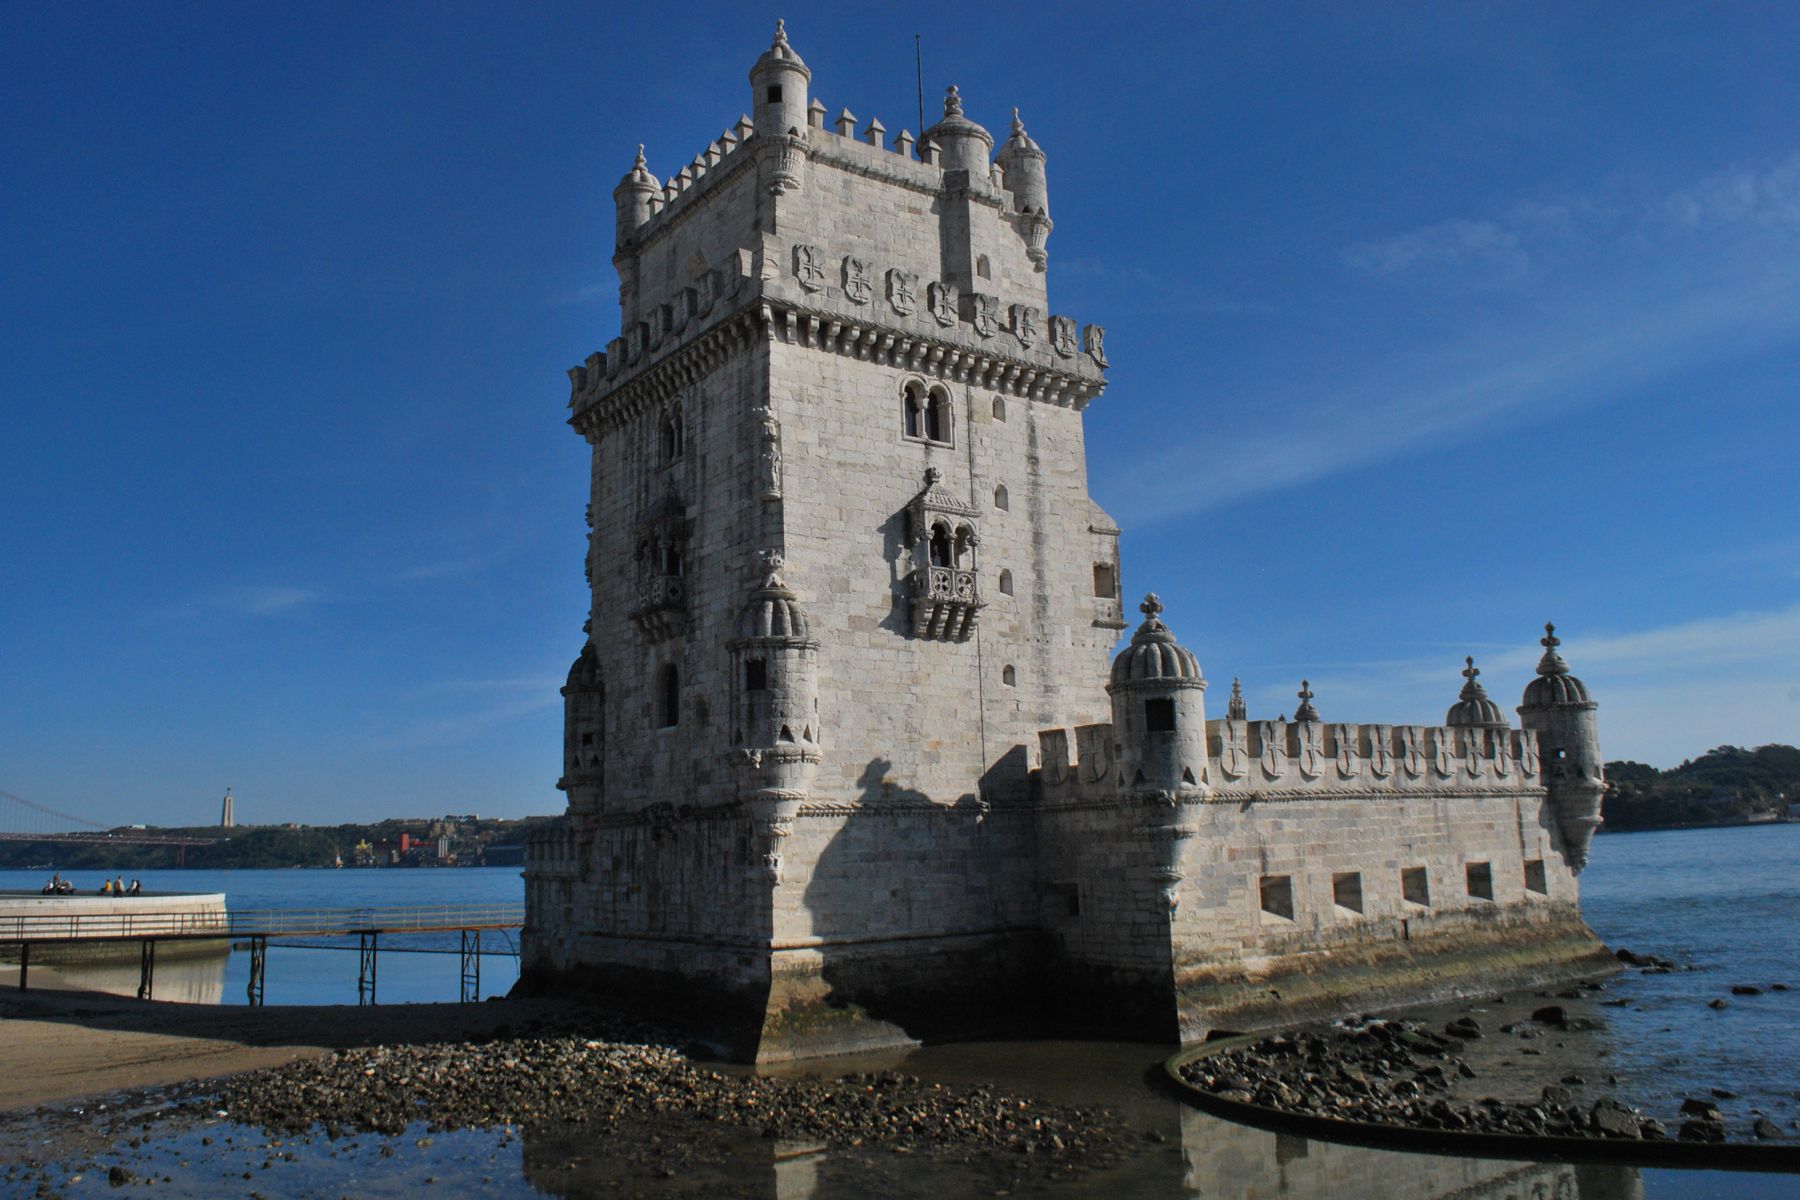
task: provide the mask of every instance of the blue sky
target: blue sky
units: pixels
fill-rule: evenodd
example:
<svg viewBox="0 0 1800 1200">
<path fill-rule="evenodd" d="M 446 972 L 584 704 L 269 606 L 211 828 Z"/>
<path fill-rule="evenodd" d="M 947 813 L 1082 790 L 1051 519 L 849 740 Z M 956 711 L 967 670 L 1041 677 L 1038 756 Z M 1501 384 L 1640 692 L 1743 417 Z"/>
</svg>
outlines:
<svg viewBox="0 0 1800 1200">
<path fill-rule="evenodd" d="M 1503 703 L 1516 704 L 1548 618 L 1599 699 L 1605 752 L 1667 766 L 1719 743 L 1800 742 L 1800 404 L 1800 111 L 1793 103 L 1800 6 L 1503 5 L 1070 5 L 11 5 L 0 17 L 0 512 L 0 789 L 104 821 L 209 822 L 228 783 L 242 820 L 316 822 L 451 810 L 516 815 L 559 808 L 559 681 L 580 640 L 585 446 L 564 427 L 565 369 L 617 333 L 610 192 L 640 141 L 659 176 L 674 172 L 750 105 L 745 75 L 781 15 L 828 108 L 914 128 L 913 33 L 923 32 L 927 104 L 955 81 L 973 118 L 1001 131 L 1014 104 L 1050 157 L 1052 307 L 1107 326 L 1111 386 L 1087 416 L 1093 493 L 1125 526 L 1125 588 L 1156 591 L 1222 696 L 1240 675 L 1254 712 L 1290 711 L 1302 676 L 1327 720 L 1437 721 L 1456 696 L 1465 652 Z"/>
</svg>

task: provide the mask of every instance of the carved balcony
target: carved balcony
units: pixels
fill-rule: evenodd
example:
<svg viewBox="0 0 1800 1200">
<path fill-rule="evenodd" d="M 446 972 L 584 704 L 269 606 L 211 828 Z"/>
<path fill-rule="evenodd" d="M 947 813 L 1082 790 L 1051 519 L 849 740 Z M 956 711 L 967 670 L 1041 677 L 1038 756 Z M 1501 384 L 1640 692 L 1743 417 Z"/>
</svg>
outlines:
<svg viewBox="0 0 1800 1200">
<path fill-rule="evenodd" d="M 973 571 L 939 566 L 924 566 L 915 569 L 911 576 L 912 622 L 914 636 L 935 640 L 964 642 L 975 629 L 981 607 L 976 575 Z"/>
<path fill-rule="evenodd" d="M 685 580 L 681 575 L 655 574 L 646 576 L 638 583 L 638 604 L 628 615 L 654 643 L 685 632 L 686 612 L 686 595 Z"/>
</svg>

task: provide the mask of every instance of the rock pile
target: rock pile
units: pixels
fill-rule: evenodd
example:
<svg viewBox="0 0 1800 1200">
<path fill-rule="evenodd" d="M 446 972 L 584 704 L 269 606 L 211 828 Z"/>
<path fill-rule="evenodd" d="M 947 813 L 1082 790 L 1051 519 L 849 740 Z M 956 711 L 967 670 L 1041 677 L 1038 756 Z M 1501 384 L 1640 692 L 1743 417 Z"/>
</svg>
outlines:
<svg viewBox="0 0 1800 1200">
<path fill-rule="evenodd" d="M 1459 1052 L 1462 1043 L 1482 1035 L 1474 1019 L 1462 1018 L 1446 1027 L 1447 1036 L 1438 1036 L 1412 1021 L 1368 1020 L 1325 1032 L 1302 1032 L 1266 1037 L 1249 1046 L 1195 1060 L 1183 1066 L 1182 1075 L 1191 1084 L 1223 1099 L 1291 1113 L 1422 1129 L 1533 1136 L 1664 1139 L 1670 1136 L 1664 1125 L 1607 1096 L 1583 1109 L 1566 1086 L 1549 1084 L 1535 1103 L 1508 1102 L 1490 1097 L 1467 1103 L 1454 1096 L 1455 1082 L 1476 1077 Z M 1696 1140 L 1724 1140 L 1724 1126 L 1697 1115 L 1682 1126 L 1679 1137 Z M 1533 1017 L 1554 1027 L 1572 1024 L 1560 1008 L 1548 1007 Z"/>
<path fill-rule="evenodd" d="M 362 1049 L 232 1078 L 210 1104 L 233 1120 L 291 1134 L 318 1125 L 332 1138 L 350 1130 L 397 1134 L 416 1122 L 437 1128 L 575 1122 L 613 1129 L 636 1122 L 681 1116 L 748 1127 L 771 1139 L 807 1139 L 838 1146 L 877 1144 L 894 1148 L 959 1146 L 1089 1159 L 1119 1138 L 1105 1110 L 1049 1106 L 990 1087 L 946 1087 L 894 1072 L 867 1073 L 832 1079 L 787 1079 L 728 1074 L 706 1069 L 666 1046 L 553 1036 L 474 1043 Z"/>
</svg>

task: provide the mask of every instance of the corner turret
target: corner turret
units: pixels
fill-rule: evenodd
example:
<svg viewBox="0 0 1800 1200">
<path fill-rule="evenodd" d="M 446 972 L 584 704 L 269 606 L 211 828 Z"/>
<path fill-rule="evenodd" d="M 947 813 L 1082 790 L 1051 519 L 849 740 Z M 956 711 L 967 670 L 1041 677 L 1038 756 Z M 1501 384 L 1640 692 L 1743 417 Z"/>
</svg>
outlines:
<svg viewBox="0 0 1800 1200">
<path fill-rule="evenodd" d="M 775 136 L 785 135 L 792 131 L 803 135 L 808 127 L 808 87 L 811 75 L 810 70 L 788 43 L 783 20 L 778 20 L 773 42 L 751 69 L 749 79 L 752 86 L 753 119 L 755 131 Z"/>
<path fill-rule="evenodd" d="M 1139 607 L 1146 619 L 1114 662 L 1107 690 L 1111 696 L 1115 734 L 1120 741 L 1122 770 L 1128 787 L 1173 793 L 1207 787 L 1207 746 L 1203 694 L 1207 685 L 1195 656 L 1180 645 L 1158 617 L 1164 608 L 1155 594 L 1149 594 Z"/>
<path fill-rule="evenodd" d="M 649 220 L 652 214 L 651 199 L 662 191 L 662 186 L 647 169 L 644 153 L 644 146 L 639 144 L 634 166 L 625 174 L 613 192 L 616 209 L 616 248 L 623 249 L 635 231 Z"/>
<path fill-rule="evenodd" d="M 571 814 L 592 815 L 598 812 L 603 784 L 604 752 L 604 688 L 598 656 L 591 640 L 571 665 L 565 686 L 560 690 L 565 702 L 565 747 L 563 776 L 556 785 L 568 795 L 568 807 Z"/>
<path fill-rule="evenodd" d="M 1573 675 L 1556 648 L 1561 644 L 1549 623 L 1540 642 L 1546 649 L 1537 668 L 1537 677 L 1527 685 L 1519 711 L 1523 729 L 1537 731 L 1544 784 L 1548 791 L 1570 867 L 1578 873 L 1587 863 L 1592 836 L 1601 823 L 1601 803 L 1607 788 L 1597 736 L 1596 705 L 1582 681 Z"/>
<path fill-rule="evenodd" d="M 764 576 L 740 612 L 735 638 L 729 643 L 734 673 L 732 701 L 733 748 L 729 756 L 738 780 L 738 791 L 764 844 L 765 864 L 773 882 L 780 883 L 779 839 L 785 837 L 820 763 L 817 663 L 818 642 L 811 636 L 810 621 L 795 595 L 779 577 L 784 558 L 776 552 L 763 552 Z"/>
<path fill-rule="evenodd" d="M 995 159 L 1003 171 L 1004 186 L 1011 192 L 1016 210 L 1014 221 L 1026 243 L 1028 256 L 1038 272 L 1046 269 L 1047 261 L 1046 242 L 1053 225 L 1049 217 L 1044 152 L 1026 132 L 1020 119 L 1018 109 L 1014 107 L 1011 134 Z"/>
</svg>

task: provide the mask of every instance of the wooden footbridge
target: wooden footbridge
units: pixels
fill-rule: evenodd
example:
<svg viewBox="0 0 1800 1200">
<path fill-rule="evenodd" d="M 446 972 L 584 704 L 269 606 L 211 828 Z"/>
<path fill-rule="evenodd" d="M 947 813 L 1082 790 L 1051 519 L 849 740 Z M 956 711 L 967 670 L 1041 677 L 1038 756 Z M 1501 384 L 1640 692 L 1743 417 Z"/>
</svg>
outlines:
<svg viewBox="0 0 1800 1200">
<path fill-rule="evenodd" d="M 194 911 L 158 910 L 155 896 L 111 904 L 106 911 L 56 911 L 56 903 L 30 905 L 32 911 L 0 914 L 0 947 L 17 945 L 19 957 L 19 990 L 27 990 L 32 947 L 137 943 L 141 971 L 137 998 L 152 999 L 157 945 L 225 940 L 244 943 L 250 955 L 250 976 L 246 991 L 250 1005 L 263 1004 L 267 947 L 270 939 L 357 937 L 359 951 L 358 1004 L 376 1004 L 379 944 L 382 934 L 460 933 L 461 1001 L 479 1000 L 482 932 L 518 929 L 524 924 L 524 905 L 508 903 L 345 908 L 298 908 Z"/>
</svg>

